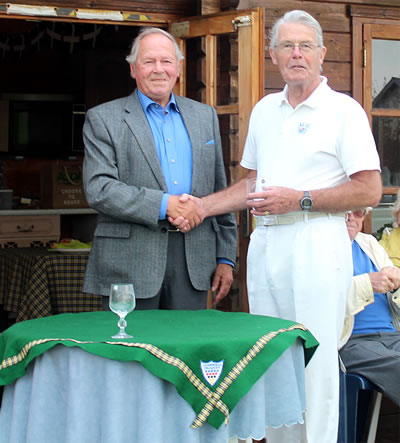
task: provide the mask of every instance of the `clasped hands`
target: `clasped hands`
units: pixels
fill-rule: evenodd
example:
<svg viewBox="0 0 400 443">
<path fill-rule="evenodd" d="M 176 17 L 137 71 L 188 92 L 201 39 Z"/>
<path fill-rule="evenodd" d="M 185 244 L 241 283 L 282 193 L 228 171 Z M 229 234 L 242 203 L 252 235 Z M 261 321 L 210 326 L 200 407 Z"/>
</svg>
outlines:
<svg viewBox="0 0 400 443">
<path fill-rule="evenodd" d="M 201 202 L 201 199 L 188 194 L 183 194 L 181 195 L 170 195 L 168 200 L 167 213 L 168 221 L 179 228 L 183 232 L 187 232 L 201 223 L 204 219 L 206 215 L 205 211 Z"/>
<path fill-rule="evenodd" d="M 381 269 L 380 271 L 371 273 L 369 275 L 372 285 L 373 291 L 377 293 L 381 293 L 392 292 L 400 287 L 400 269 L 392 266 L 388 266 Z"/>
<path fill-rule="evenodd" d="M 168 221 L 178 227 L 181 231 L 185 233 L 194 228 L 198 225 L 203 222 L 207 215 L 201 199 L 187 194 L 183 194 L 180 196 L 170 195 L 168 200 L 167 213 Z M 233 279 L 233 273 L 231 264 L 222 263 L 218 263 L 212 281 L 211 289 L 214 293 L 213 303 L 217 304 L 223 298 L 227 295 L 231 286 Z"/>
<path fill-rule="evenodd" d="M 247 194 L 245 184 L 245 180 L 241 180 L 238 184 L 233 186 L 234 192 L 234 198 L 230 195 L 226 196 L 224 192 L 213 194 L 214 196 L 218 196 L 217 202 L 232 199 L 232 205 L 237 211 L 247 207 L 251 208 L 252 215 L 281 214 L 296 210 L 303 192 L 297 190 L 283 187 L 266 187 L 263 191 Z M 168 201 L 167 213 L 168 221 L 179 228 L 182 232 L 186 233 L 200 224 L 208 216 L 207 209 L 209 201 L 205 205 L 203 199 L 186 194 L 179 195 L 170 195 Z M 228 205 L 224 205 L 228 212 L 233 209 L 227 209 Z"/>
</svg>

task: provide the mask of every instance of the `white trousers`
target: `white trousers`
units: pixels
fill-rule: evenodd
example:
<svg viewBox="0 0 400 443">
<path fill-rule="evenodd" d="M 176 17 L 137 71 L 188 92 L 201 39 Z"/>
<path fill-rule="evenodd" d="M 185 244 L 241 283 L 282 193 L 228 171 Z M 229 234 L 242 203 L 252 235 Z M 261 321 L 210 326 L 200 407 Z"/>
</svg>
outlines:
<svg viewBox="0 0 400 443">
<path fill-rule="evenodd" d="M 351 245 L 344 219 L 337 217 L 324 217 L 289 225 L 257 227 L 251 236 L 247 261 L 247 282 L 250 312 L 254 314 L 259 314 L 284 318 L 304 324 L 320 343 L 305 372 L 306 397 L 305 425 L 295 425 L 289 428 L 284 426 L 278 429 L 267 430 L 267 443 L 337 443 L 339 399 L 338 344 L 343 325 L 345 310 L 345 301 L 353 271 Z"/>
</svg>

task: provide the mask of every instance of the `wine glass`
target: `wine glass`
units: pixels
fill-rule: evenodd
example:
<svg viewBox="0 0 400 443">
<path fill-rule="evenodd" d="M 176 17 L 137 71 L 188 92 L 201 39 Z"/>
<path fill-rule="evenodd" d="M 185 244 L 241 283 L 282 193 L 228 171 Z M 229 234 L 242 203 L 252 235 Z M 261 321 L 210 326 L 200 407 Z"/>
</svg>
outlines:
<svg viewBox="0 0 400 443">
<path fill-rule="evenodd" d="M 130 312 L 135 308 L 136 304 L 134 290 L 132 284 L 124 283 L 119 283 L 115 284 L 111 284 L 110 296 L 109 301 L 109 306 L 111 310 L 119 316 L 118 327 L 119 325 L 120 330 L 117 334 L 112 336 L 112 338 L 132 338 L 132 336 L 126 333 L 125 329 L 127 325 L 125 318 L 129 312 Z"/>
</svg>

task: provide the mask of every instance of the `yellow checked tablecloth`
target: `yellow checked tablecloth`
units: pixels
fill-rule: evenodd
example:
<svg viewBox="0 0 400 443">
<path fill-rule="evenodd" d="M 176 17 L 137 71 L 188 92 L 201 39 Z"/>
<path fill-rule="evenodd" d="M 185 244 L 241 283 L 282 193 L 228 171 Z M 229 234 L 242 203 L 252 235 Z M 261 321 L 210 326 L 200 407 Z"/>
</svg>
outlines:
<svg viewBox="0 0 400 443">
<path fill-rule="evenodd" d="M 16 313 L 16 322 L 60 313 L 71 312 L 73 313 L 92 311 L 98 311 L 102 309 L 102 297 L 97 295 L 85 294 L 81 292 L 88 256 L 84 254 L 61 254 L 57 252 L 50 252 L 46 249 L 40 248 L 15 248 L 10 249 L 0 249 L 0 303 L 5 311 Z"/>
</svg>

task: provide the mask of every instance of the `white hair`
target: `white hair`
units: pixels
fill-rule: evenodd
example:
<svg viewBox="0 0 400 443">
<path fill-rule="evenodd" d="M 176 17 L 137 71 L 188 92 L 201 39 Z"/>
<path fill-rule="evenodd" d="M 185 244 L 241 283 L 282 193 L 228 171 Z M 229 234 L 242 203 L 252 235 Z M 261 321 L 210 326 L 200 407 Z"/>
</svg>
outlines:
<svg viewBox="0 0 400 443">
<path fill-rule="evenodd" d="M 322 29 L 318 21 L 312 16 L 308 13 L 304 11 L 300 10 L 293 10 L 285 13 L 282 17 L 277 20 L 270 31 L 269 35 L 270 41 L 270 48 L 274 48 L 277 44 L 279 27 L 283 24 L 290 23 L 299 23 L 314 29 L 315 33 L 316 33 L 317 43 L 319 47 L 323 47 L 323 36 Z"/>
<path fill-rule="evenodd" d="M 159 34 L 163 35 L 169 39 L 170 39 L 174 46 L 178 63 L 182 61 L 184 57 L 175 39 L 171 34 L 164 30 L 160 28 L 152 27 L 143 27 L 140 31 L 136 38 L 133 41 L 129 55 L 126 57 L 126 61 L 130 64 L 136 63 L 137 57 L 139 50 L 139 46 L 142 39 L 147 36 L 153 34 Z"/>
</svg>

